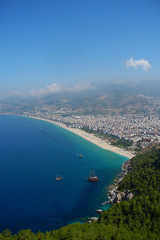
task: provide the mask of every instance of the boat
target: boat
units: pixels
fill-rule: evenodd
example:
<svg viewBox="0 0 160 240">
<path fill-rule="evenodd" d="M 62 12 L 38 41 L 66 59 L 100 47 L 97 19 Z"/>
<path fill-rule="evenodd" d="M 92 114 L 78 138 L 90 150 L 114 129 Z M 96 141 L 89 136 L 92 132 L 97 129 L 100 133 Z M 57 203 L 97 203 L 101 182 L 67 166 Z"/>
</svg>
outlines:
<svg viewBox="0 0 160 240">
<path fill-rule="evenodd" d="M 97 209 L 96 212 L 97 213 L 101 214 L 103 212 L 102 209 Z"/>
<path fill-rule="evenodd" d="M 57 177 L 56 175 L 55 181 L 57 181 L 62 180 L 62 176 L 60 175 Z"/>
<path fill-rule="evenodd" d="M 83 158 L 83 155 L 81 154 L 78 155 L 79 158 Z"/>
<path fill-rule="evenodd" d="M 96 175 L 95 177 L 95 172 L 91 171 L 93 172 L 90 172 L 90 177 L 88 179 L 89 182 L 95 182 L 99 181 L 98 177 Z"/>
</svg>

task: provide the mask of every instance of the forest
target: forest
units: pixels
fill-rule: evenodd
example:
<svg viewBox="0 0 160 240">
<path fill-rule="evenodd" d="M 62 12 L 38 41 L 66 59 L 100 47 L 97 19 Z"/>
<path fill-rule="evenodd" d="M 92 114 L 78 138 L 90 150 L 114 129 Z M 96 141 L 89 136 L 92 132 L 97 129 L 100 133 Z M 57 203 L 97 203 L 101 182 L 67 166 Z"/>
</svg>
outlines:
<svg viewBox="0 0 160 240">
<path fill-rule="evenodd" d="M 35 234 L 30 229 L 26 230 L 22 230 L 13 235 L 8 229 L 0 233 L 0 239 L 11 240 L 24 240 L 28 239 L 39 240 L 60 240 L 58 239 L 67 240 L 79 240 L 83 239 L 88 240 L 128 240 L 133 239 L 137 240 L 151 239 L 153 240 L 160 239 L 160 149 L 153 149 L 150 151 L 139 155 L 130 160 L 133 168 L 119 185 L 118 187 L 120 191 L 129 191 L 134 193 L 134 197 L 130 200 L 115 204 L 108 210 L 103 212 L 97 222 L 81 224 L 77 223 L 68 225 L 57 230 L 55 230 L 44 233 L 39 232 Z"/>
</svg>

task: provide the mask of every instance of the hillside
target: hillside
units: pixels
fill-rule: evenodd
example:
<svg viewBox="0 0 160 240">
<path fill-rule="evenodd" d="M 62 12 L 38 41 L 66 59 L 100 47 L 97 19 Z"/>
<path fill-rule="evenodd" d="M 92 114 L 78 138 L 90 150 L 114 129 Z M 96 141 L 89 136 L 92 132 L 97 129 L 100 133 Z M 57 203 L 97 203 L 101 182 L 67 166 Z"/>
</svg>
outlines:
<svg viewBox="0 0 160 240">
<path fill-rule="evenodd" d="M 122 201 L 121 203 L 113 205 L 108 211 L 104 211 L 98 221 L 93 223 L 88 223 L 82 224 L 78 223 L 69 225 L 61 228 L 61 229 L 43 233 L 39 232 L 36 234 L 32 233 L 31 230 L 22 230 L 16 235 L 11 235 L 10 231 L 6 230 L 0 234 L 0 239 L 4 239 L 9 240 L 9 239 L 20 240 L 31 239 L 40 240 L 47 239 L 45 240 L 74 239 L 89 239 L 96 240 L 105 239 L 109 240 L 118 239 L 139 239 L 137 240 L 146 239 L 160 239 L 160 191 L 160 149 L 153 149 L 153 150 L 143 154 L 139 154 L 131 160 L 131 163 L 133 168 L 131 172 L 124 178 L 123 182 L 119 184 L 119 191 L 129 191 L 134 193 L 134 198 L 128 201 Z"/>
<path fill-rule="evenodd" d="M 26 97 L 27 98 L 17 97 L 0 100 L 0 112 L 18 113 L 18 114 L 29 109 L 41 109 L 45 106 L 47 108 L 52 108 L 55 110 L 60 110 L 66 108 L 71 109 L 72 113 L 89 114 L 105 114 L 109 112 L 114 112 L 123 114 L 124 113 L 134 114 L 141 113 L 145 114 L 148 113 L 148 109 L 152 109 L 152 112 L 159 111 L 160 100 L 159 83 L 135 83 L 134 84 L 128 83 L 119 84 L 99 83 L 93 83 L 91 89 L 78 91 L 70 91 L 68 90 L 52 94 L 45 96 L 40 96 L 36 98 Z"/>
</svg>

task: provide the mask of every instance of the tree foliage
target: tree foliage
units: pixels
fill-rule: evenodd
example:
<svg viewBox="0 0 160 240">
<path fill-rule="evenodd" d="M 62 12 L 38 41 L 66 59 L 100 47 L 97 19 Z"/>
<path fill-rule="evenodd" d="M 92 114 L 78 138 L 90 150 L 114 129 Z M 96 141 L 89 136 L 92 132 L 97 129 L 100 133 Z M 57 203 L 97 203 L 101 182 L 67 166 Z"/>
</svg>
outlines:
<svg viewBox="0 0 160 240">
<path fill-rule="evenodd" d="M 153 240 L 160 239 L 160 150 L 154 150 L 144 154 L 140 154 L 132 159 L 131 162 L 133 169 L 124 179 L 122 183 L 119 186 L 119 190 L 123 191 L 127 190 L 135 193 L 135 197 L 128 201 L 124 201 L 119 204 L 115 204 L 108 210 L 103 212 L 101 216 L 97 222 L 81 224 L 79 223 L 68 225 L 59 229 L 44 233 L 39 232 L 35 234 L 30 230 L 23 230 L 12 236 L 10 230 L 4 230 L 0 235 L 0 239 L 11 240 L 60 240 L 58 239 L 67 240 L 79 240 L 83 239 L 88 240 L 92 239 L 93 240 L 134 240 L 151 239 Z"/>
</svg>

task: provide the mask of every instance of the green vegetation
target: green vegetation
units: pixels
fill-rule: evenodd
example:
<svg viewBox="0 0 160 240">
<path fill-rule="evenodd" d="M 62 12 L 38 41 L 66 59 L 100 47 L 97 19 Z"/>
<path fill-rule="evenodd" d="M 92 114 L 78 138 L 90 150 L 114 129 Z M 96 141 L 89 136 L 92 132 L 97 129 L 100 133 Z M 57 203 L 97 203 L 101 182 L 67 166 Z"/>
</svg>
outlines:
<svg viewBox="0 0 160 240">
<path fill-rule="evenodd" d="M 113 143 L 112 141 L 112 145 L 119 147 L 126 148 L 131 147 L 133 143 L 133 141 L 122 139 L 117 138 L 116 141 L 115 139 Z"/>
<path fill-rule="evenodd" d="M 127 150 L 127 148 L 132 146 L 133 142 L 134 141 L 127 140 L 122 138 L 121 140 L 120 138 L 113 135 L 109 135 L 104 133 L 104 132 L 97 130 L 99 131 L 95 131 L 91 129 L 90 129 L 87 127 L 83 127 L 82 130 L 88 132 L 88 133 L 92 133 L 96 136 L 100 138 L 106 139 L 112 143 L 112 145 L 122 148 L 126 148 Z"/>
<path fill-rule="evenodd" d="M 85 127 L 81 128 L 81 129 L 86 132 L 95 134 L 95 131 L 91 129 L 88 128 L 88 127 Z"/>
<path fill-rule="evenodd" d="M 82 224 L 78 223 L 69 225 L 57 230 L 44 233 L 39 232 L 36 234 L 32 233 L 31 230 L 22 230 L 15 235 L 11 235 L 11 231 L 7 230 L 0 234 L 0 239 L 4 239 L 9 240 L 9 239 L 20 240 L 30 239 L 37 240 L 57 240 L 61 239 L 66 240 L 78 240 L 82 239 L 89 240 L 100 240 L 104 239 L 111 240 L 138 240 L 151 239 L 153 240 L 160 239 L 160 149 L 153 149 L 153 150 L 144 154 L 140 154 L 132 159 L 131 162 L 133 169 L 124 179 L 122 183 L 119 186 L 119 190 L 124 191 L 129 190 L 135 194 L 134 198 L 128 201 L 124 201 L 119 204 L 113 205 L 108 211 L 104 211 L 98 221 L 93 223 L 88 223 Z"/>
</svg>

